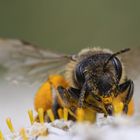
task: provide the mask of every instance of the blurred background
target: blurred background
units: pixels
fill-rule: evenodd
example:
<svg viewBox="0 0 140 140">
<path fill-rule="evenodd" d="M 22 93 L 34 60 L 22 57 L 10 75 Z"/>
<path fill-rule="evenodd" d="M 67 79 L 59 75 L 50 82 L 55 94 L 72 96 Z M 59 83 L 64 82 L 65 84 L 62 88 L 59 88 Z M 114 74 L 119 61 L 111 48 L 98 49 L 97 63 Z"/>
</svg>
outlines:
<svg viewBox="0 0 140 140">
<path fill-rule="evenodd" d="M 4 1 L 0 0 L 0 37 L 17 38 L 22 39 L 33 43 L 39 46 L 48 48 L 52 50 L 69 53 L 77 51 L 88 46 L 99 46 L 107 48 L 122 48 L 140 46 L 140 41 L 139 37 L 140 35 L 140 0 L 116 0 L 118 1 L 112 0 L 69 0 L 71 1 L 65 0 L 26 0 L 22 1 L 16 0 L 8 1 Z"/>
<path fill-rule="evenodd" d="M 26 0 L 22 1 L 16 0 L 8 1 L 4 1 L 0 0 L 0 37 L 12 38 L 16 38 L 28 41 L 41 47 L 44 47 L 57 52 L 73 53 L 77 52 L 81 49 L 87 47 L 99 46 L 105 48 L 117 49 L 129 47 L 135 47 L 140 46 L 140 4 L 139 0 L 97 0 L 55 0 Z M 29 108 L 33 108 L 33 98 L 36 91 L 38 87 L 34 87 L 13 86 L 5 83 L 0 85 L 0 128 L 5 132 L 7 131 L 5 123 L 5 117 L 12 117 L 14 120 L 16 125 L 18 124 L 17 128 L 25 124 L 27 119 L 27 115 L 26 110 Z"/>
</svg>

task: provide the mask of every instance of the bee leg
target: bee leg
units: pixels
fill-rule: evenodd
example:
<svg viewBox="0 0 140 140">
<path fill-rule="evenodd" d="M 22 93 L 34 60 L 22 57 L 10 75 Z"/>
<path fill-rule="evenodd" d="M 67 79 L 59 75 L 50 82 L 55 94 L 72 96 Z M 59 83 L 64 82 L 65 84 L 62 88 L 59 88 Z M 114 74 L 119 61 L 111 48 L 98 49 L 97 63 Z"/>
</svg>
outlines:
<svg viewBox="0 0 140 140">
<path fill-rule="evenodd" d="M 80 90 L 72 87 L 71 86 L 68 90 L 68 91 L 71 96 L 72 97 L 77 100 L 79 99 L 80 95 Z"/>
<path fill-rule="evenodd" d="M 62 99 L 64 103 L 64 104 L 68 104 L 70 102 L 68 100 L 69 96 L 68 98 L 68 93 L 67 89 L 61 86 L 58 86 L 57 89 L 59 93 L 59 94 Z"/>
<path fill-rule="evenodd" d="M 69 119 L 72 120 L 76 120 L 75 114 L 74 116 L 76 110 L 79 99 L 80 94 L 80 90 L 76 89 L 72 87 L 71 87 L 67 89 L 63 88 L 65 87 L 60 86 L 56 89 L 58 89 L 59 94 L 62 99 L 64 103 L 64 106 L 68 107 L 70 115 L 69 113 Z"/>
<path fill-rule="evenodd" d="M 84 100 L 85 96 L 85 91 L 81 92 L 78 105 L 79 105 L 80 108 L 82 108 L 84 103 L 85 98 Z"/>
<path fill-rule="evenodd" d="M 119 84 L 119 89 L 120 93 L 121 93 L 125 94 L 123 102 L 124 102 L 124 105 L 123 112 L 127 114 L 128 110 L 128 105 L 132 98 L 134 90 L 134 84 L 132 80 L 129 80 L 124 83 L 120 85 Z"/>
<path fill-rule="evenodd" d="M 59 94 L 63 100 L 66 104 L 69 104 L 69 100 L 70 102 L 71 100 L 77 102 L 78 102 L 80 94 L 80 90 L 76 89 L 72 87 L 71 87 L 67 89 L 61 86 L 58 86 L 58 89 L 57 87 Z"/>
<path fill-rule="evenodd" d="M 79 99 L 78 105 L 81 109 L 84 105 L 84 104 L 86 93 L 87 85 L 88 84 L 84 83 L 83 87 L 82 87 Z"/>
<path fill-rule="evenodd" d="M 55 119 L 59 119 L 58 112 L 59 107 L 60 109 L 60 105 L 59 105 L 57 97 L 56 97 L 53 104 L 52 108 L 53 114 L 54 112 Z"/>
</svg>

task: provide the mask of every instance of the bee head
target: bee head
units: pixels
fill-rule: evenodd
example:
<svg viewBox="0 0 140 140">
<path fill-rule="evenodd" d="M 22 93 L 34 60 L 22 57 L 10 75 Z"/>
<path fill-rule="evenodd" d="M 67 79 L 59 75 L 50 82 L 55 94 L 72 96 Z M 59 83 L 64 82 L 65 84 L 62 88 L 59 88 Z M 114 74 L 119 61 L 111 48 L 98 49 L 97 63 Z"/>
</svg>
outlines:
<svg viewBox="0 0 140 140">
<path fill-rule="evenodd" d="M 111 72 L 109 70 L 103 71 L 103 65 L 102 67 L 98 66 L 100 67 L 95 67 L 92 65 L 90 65 L 90 64 L 85 67 L 83 67 L 83 64 L 82 64 L 78 65 L 78 66 L 76 70 L 76 78 L 77 84 L 78 84 L 80 89 L 84 89 L 86 92 L 87 93 L 92 93 L 97 94 L 101 96 L 105 96 L 109 95 L 113 86 L 115 82 L 115 79 Z"/>
<path fill-rule="evenodd" d="M 122 64 L 120 60 L 115 56 L 130 50 L 129 49 L 126 49 L 122 50 L 113 54 L 103 52 L 98 54 L 95 54 L 91 56 L 81 60 L 80 63 L 77 64 L 75 71 L 74 78 L 76 86 L 80 89 L 80 91 L 79 104 L 81 108 L 84 105 L 88 106 L 87 107 L 95 109 L 97 112 L 101 112 L 105 114 L 112 115 L 113 111 L 112 100 L 113 102 L 113 97 L 115 97 L 118 90 L 118 86 L 122 76 Z"/>
<path fill-rule="evenodd" d="M 105 97 L 108 96 L 110 96 L 112 92 L 118 84 L 122 74 L 122 66 L 120 60 L 115 56 L 117 55 L 125 52 L 131 50 L 129 49 L 126 49 L 122 50 L 113 54 L 100 54 L 94 55 L 82 61 L 77 65 L 75 73 L 75 77 L 76 81 L 80 88 L 85 90 L 87 94 L 88 93 L 91 93 Z M 84 89 L 83 87 L 84 84 Z"/>
</svg>

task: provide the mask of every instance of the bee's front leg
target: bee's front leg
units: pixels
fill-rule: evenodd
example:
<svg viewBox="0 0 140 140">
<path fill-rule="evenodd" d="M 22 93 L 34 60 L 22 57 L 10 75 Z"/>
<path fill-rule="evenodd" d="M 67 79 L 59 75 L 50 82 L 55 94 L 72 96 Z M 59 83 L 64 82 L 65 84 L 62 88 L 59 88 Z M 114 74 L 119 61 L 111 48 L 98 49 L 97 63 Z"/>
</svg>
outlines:
<svg viewBox="0 0 140 140">
<path fill-rule="evenodd" d="M 134 90 L 134 84 L 132 80 L 129 80 L 124 83 L 120 85 L 119 86 L 119 93 L 123 93 L 124 94 L 123 99 L 124 106 L 123 111 L 123 112 L 127 114 L 128 110 L 128 105 L 132 98 Z"/>
</svg>

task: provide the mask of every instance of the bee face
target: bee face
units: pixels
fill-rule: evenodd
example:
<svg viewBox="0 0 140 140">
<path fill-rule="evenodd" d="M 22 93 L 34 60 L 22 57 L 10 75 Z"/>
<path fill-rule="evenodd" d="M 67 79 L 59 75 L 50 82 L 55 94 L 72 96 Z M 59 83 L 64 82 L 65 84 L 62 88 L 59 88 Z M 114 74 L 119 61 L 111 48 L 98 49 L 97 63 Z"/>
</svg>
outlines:
<svg viewBox="0 0 140 140">
<path fill-rule="evenodd" d="M 103 96 L 101 97 L 111 96 L 111 93 L 114 87 L 117 83 L 120 78 L 118 80 L 118 73 L 121 75 L 122 73 L 119 73 L 120 72 L 121 72 L 120 69 L 115 65 L 114 64 L 114 60 L 111 61 L 109 65 L 108 63 L 108 67 L 104 68 L 104 65 L 106 61 L 111 55 L 103 52 L 103 53 L 96 55 L 90 56 L 92 57 L 87 57 L 87 58 L 82 60 L 79 64 L 77 64 L 75 72 L 75 80 L 77 85 L 81 88 L 84 84 L 86 85 L 85 88 L 86 93 L 91 93 L 93 94 Z M 120 61 L 117 59 L 119 62 L 120 65 Z M 119 69 L 119 71 L 117 70 Z M 115 59 L 116 61 L 116 58 Z"/>
<path fill-rule="evenodd" d="M 104 73 L 98 77 L 96 79 L 97 83 L 96 84 L 99 94 L 100 95 L 104 97 L 105 96 L 109 96 L 115 82 L 111 75 L 112 74 L 105 72 L 107 73 Z"/>
</svg>

